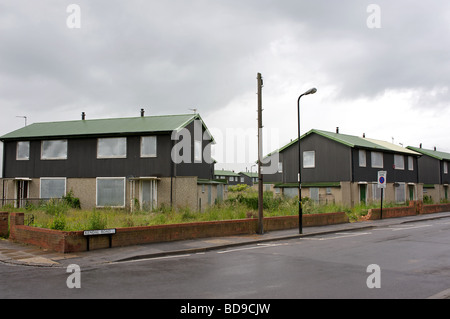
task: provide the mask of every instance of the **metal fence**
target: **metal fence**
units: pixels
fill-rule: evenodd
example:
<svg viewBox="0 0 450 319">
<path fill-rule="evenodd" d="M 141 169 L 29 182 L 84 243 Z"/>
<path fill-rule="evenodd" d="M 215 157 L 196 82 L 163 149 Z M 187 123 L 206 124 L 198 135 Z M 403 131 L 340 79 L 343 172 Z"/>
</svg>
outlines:
<svg viewBox="0 0 450 319">
<path fill-rule="evenodd" d="M 2 198 L 1 200 L 0 198 L 0 208 L 21 208 L 30 209 L 30 210 L 44 205 L 48 203 L 50 200 L 55 201 L 62 201 L 62 199 L 37 198 L 15 199 Z"/>
</svg>

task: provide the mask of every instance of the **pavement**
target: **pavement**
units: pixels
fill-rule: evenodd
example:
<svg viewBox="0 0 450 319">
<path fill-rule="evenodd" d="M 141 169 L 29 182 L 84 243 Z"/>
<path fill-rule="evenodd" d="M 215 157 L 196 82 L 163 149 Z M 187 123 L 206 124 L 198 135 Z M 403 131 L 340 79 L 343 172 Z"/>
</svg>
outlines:
<svg viewBox="0 0 450 319">
<path fill-rule="evenodd" d="M 303 234 L 300 235 L 298 229 L 293 229 L 267 232 L 263 234 L 206 238 L 171 242 L 145 244 L 132 246 L 108 248 L 84 252 L 63 254 L 39 248 L 34 246 L 15 243 L 6 239 L 0 239 L 0 263 L 36 267 L 54 267 L 65 268 L 72 263 L 82 267 L 98 266 L 107 263 L 154 258 L 177 255 L 199 253 L 214 250 L 220 250 L 232 247 L 298 238 L 322 235 L 331 233 L 364 230 L 380 227 L 387 227 L 407 223 L 444 218 L 450 218 L 450 212 L 425 215 L 360 222 L 314 227 L 303 227 Z"/>
</svg>

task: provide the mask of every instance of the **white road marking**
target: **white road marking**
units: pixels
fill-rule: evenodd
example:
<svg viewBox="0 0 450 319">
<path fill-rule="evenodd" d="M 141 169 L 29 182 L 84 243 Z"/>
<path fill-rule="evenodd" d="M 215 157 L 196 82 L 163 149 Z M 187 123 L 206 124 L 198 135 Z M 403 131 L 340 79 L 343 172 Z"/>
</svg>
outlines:
<svg viewBox="0 0 450 319">
<path fill-rule="evenodd" d="M 407 230 L 421 228 L 427 227 L 431 227 L 434 225 L 422 225 L 418 226 L 404 227 L 394 228 L 390 228 L 392 231 Z"/>
<path fill-rule="evenodd" d="M 257 246 L 248 247 L 235 249 L 222 251 L 219 251 L 216 253 L 221 254 L 228 253 L 238 251 L 248 250 L 264 248 L 274 247 L 283 245 L 287 245 L 285 244 L 257 244 Z"/>
<path fill-rule="evenodd" d="M 343 235 L 343 236 L 328 237 L 310 238 L 302 238 L 302 240 L 316 240 L 321 241 L 328 240 L 345 238 L 361 236 L 373 234 L 370 232 L 365 232 L 363 233 L 339 233 Z"/>
</svg>

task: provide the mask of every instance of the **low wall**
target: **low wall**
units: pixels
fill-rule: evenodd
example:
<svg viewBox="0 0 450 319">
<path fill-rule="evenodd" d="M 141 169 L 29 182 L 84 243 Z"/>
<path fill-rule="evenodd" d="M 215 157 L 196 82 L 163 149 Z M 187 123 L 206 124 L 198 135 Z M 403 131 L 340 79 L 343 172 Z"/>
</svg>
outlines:
<svg viewBox="0 0 450 319">
<path fill-rule="evenodd" d="M 423 205 L 423 207 L 421 213 L 422 214 L 429 214 L 443 212 L 450 212 L 450 204 L 434 204 L 432 205 Z"/>
<path fill-rule="evenodd" d="M 401 217 L 414 216 L 420 214 L 430 214 L 444 212 L 450 212 L 450 204 L 442 204 L 424 205 L 422 201 L 410 201 L 409 206 L 399 207 L 383 208 L 382 218 L 396 218 Z M 373 220 L 380 219 L 381 209 L 377 208 L 378 209 L 369 209 L 368 215 L 364 217 L 363 220 Z"/>
<path fill-rule="evenodd" d="M 112 246 L 116 247 L 150 243 L 184 240 L 199 238 L 216 237 L 251 234 L 255 234 L 258 226 L 258 219 L 243 219 L 241 220 L 233 220 L 165 225 L 123 228 L 117 228 L 116 234 L 112 235 Z M 15 241 L 34 245 L 59 252 L 66 253 L 78 252 L 87 250 L 87 240 L 82 231 L 68 232 L 45 229 L 23 225 L 24 213 L 10 213 L 10 239 Z M 303 215 L 303 226 L 321 226 L 333 224 L 347 223 L 349 220 L 345 213 L 330 213 L 322 214 Z M 269 217 L 264 219 L 264 231 L 270 231 L 294 228 L 298 227 L 298 216 L 286 216 L 282 217 Z M 89 243 L 90 250 L 105 248 L 109 247 L 109 236 L 91 236 Z"/>
<path fill-rule="evenodd" d="M 8 237 L 9 231 L 9 225 L 8 220 L 9 214 L 6 212 L 0 212 L 0 237 Z"/>
<path fill-rule="evenodd" d="M 412 205 L 405 207 L 397 207 L 383 208 L 382 212 L 381 213 L 381 208 L 373 209 L 369 209 L 367 216 L 363 219 L 368 220 L 375 220 L 383 218 L 383 219 L 388 218 L 395 218 L 402 217 L 413 216 L 417 215 L 416 207 Z"/>
</svg>

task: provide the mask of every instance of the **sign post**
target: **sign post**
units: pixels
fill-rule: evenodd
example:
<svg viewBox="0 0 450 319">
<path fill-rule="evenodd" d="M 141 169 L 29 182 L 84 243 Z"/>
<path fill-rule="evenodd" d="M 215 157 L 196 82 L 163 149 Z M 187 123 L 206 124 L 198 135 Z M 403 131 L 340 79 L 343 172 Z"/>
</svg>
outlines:
<svg viewBox="0 0 450 319">
<path fill-rule="evenodd" d="M 383 217 L 382 212 L 383 214 L 383 196 L 384 190 L 386 187 L 386 178 L 387 172 L 385 171 L 379 171 L 377 180 L 378 182 L 378 188 L 382 189 L 381 190 L 381 206 L 380 215 L 380 219 L 384 218 Z"/>
</svg>

